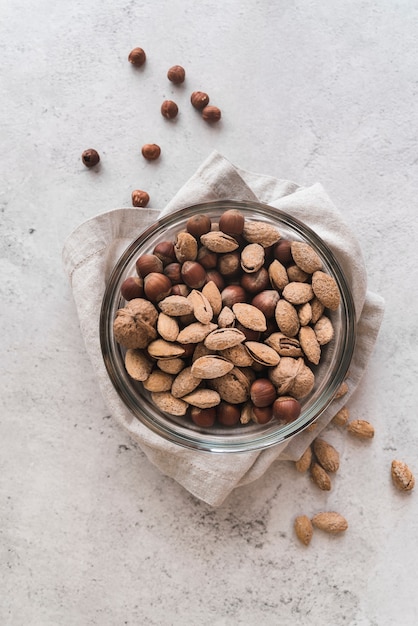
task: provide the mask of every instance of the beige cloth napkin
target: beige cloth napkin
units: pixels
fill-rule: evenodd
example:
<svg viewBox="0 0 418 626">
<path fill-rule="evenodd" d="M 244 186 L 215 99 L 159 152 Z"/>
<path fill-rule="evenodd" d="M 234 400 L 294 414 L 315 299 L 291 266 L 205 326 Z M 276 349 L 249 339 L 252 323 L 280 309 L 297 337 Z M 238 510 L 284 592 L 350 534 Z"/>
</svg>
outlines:
<svg viewBox="0 0 418 626">
<path fill-rule="evenodd" d="M 66 240 L 63 251 L 64 267 L 70 279 L 83 337 L 104 398 L 112 415 L 128 432 L 139 445 L 150 461 L 166 475 L 173 478 L 196 497 L 214 506 L 220 505 L 234 488 L 258 479 L 276 459 L 297 460 L 310 443 L 329 422 L 337 411 L 346 403 L 358 384 L 372 352 L 383 315 L 384 304 L 382 298 L 367 291 L 366 273 L 358 242 L 320 184 L 304 188 L 288 181 L 244 171 L 235 167 L 219 153 L 214 151 L 162 212 L 151 209 L 119 209 L 98 215 L 79 226 Z M 128 245 L 146 227 L 168 212 L 200 202 L 224 199 L 262 202 L 286 211 L 307 224 L 325 240 L 339 260 L 351 286 L 356 308 L 358 327 L 358 338 L 348 378 L 349 392 L 345 397 L 334 402 L 320 418 L 315 432 L 305 431 L 288 441 L 261 452 L 231 453 L 214 454 L 190 450 L 169 442 L 152 432 L 129 412 L 110 383 L 102 358 L 99 339 L 99 314 L 107 280 L 118 258 Z"/>
</svg>

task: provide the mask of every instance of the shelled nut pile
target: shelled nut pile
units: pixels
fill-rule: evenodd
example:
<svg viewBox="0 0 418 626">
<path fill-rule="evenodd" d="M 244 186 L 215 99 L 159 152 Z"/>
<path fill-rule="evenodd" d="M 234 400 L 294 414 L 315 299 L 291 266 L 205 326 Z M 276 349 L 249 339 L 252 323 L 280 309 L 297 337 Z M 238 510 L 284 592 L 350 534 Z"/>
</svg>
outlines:
<svg viewBox="0 0 418 626">
<path fill-rule="evenodd" d="M 128 277 L 121 286 L 121 294 L 127 302 L 117 313 L 114 323 L 114 339 L 126 349 L 125 364 L 128 374 L 142 383 L 159 410 L 174 416 L 188 415 L 198 426 L 209 427 L 217 423 L 227 427 L 254 422 L 264 424 L 274 419 L 287 424 L 301 415 L 300 400 L 310 393 L 315 383 L 315 368 L 320 363 L 322 347 L 333 339 L 334 329 L 328 312 L 340 307 L 340 294 L 336 281 L 324 269 L 320 257 L 308 243 L 284 239 L 276 226 L 266 222 L 246 219 L 240 211 L 231 209 L 222 213 L 217 224 L 203 213 L 188 218 L 185 230 L 178 232 L 174 241 L 162 241 L 156 244 L 152 253 L 141 254 L 136 262 L 137 275 Z"/>
</svg>

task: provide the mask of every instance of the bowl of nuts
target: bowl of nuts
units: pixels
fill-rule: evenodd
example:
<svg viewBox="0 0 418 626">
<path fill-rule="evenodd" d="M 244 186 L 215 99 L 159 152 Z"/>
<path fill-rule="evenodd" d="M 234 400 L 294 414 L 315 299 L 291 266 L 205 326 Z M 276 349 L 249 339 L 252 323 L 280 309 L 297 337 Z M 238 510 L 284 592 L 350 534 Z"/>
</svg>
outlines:
<svg viewBox="0 0 418 626">
<path fill-rule="evenodd" d="M 339 263 L 325 242 L 309 227 L 285 212 L 258 202 L 215 201 L 191 206 L 164 216 L 132 242 L 118 260 L 110 277 L 103 300 L 100 319 L 101 348 L 107 372 L 120 398 L 135 417 L 161 437 L 185 447 L 210 452 L 240 452 L 267 448 L 287 440 L 311 425 L 328 407 L 347 374 L 355 344 L 355 309 L 349 286 Z"/>
</svg>

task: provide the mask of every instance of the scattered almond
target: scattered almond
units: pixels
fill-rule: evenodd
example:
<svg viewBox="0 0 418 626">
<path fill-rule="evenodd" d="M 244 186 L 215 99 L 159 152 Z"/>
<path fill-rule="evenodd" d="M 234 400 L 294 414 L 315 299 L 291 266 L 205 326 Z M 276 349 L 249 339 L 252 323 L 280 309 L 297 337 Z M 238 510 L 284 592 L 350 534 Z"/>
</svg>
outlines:
<svg viewBox="0 0 418 626">
<path fill-rule="evenodd" d="M 347 530 L 348 524 L 345 518 L 340 514 L 336 512 L 322 512 L 317 514 L 311 519 L 313 526 L 328 533 L 335 534 Z"/>
<path fill-rule="evenodd" d="M 312 460 L 312 450 L 311 446 L 309 446 L 302 455 L 295 463 L 296 470 L 299 472 L 304 473 L 310 468 Z"/>
<path fill-rule="evenodd" d="M 403 491 L 410 491 L 414 488 L 415 484 L 415 480 L 414 476 L 408 466 L 403 461 L 393 460 L 391 466 L 391 475 L 393 483 L 398 490 Z"/>
<path fill-rule="evenodd" d="M 295 518 L 294 525 L 295 532 L 299 540 L 305 545 L 309 545 L 313 535 L 313 528 L 311 520 L 305 515 L 302 515 Z"/>
<path fill-rule="evenodd" d="M 328 472 L 336 472 L 339 468 L 340 460 L 338 451 L 330 444 L 322 438 L 316 438 L 313 443 L 313 450 L 316 457 L 318 461 L 322 468 Z"/>
<path fill-rule="evenodd" d="M 369 422 L 365 420 L 358 419 L 352 421 L 347 424 L 347 431 L 352 435 L 358 438 L 363 439 L 369 439 L 374 437 L 375 432 L 373 426 Z"/>
<path fill-rule="evenodd" d="M 330 478 L 327 473 L 319 463 L 315 462 L 311 465 L 310 471 L 311 479 L 321 490 L 326 491 L 330 491 L 332 486 Z"/>
<path fill-rule="evenodd" d="M 345 406 L 344 406 L 336 413 L 332 419 L 332 423 L 333 423 L 339 426 L 344 426 L 348 423 L 349 417 L 349 409 Z"/>
</svg>

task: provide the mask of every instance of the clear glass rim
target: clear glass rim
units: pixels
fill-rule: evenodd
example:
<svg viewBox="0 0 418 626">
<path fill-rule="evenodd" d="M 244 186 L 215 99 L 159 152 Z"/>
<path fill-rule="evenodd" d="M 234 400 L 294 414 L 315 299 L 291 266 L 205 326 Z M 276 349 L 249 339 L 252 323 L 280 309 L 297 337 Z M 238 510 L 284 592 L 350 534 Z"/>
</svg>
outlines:
<svg viewBox="0 0 418 626">
<path fill-rule="evenodd" d="M 100 315 L 99 329 L 101 349 L 106 369 L 113 386 L 127 408 L 146 426 L 155 433 L 169 441 L 190 449 L 214 453 L 237 452 L 245 452 L 266 449 L 292 438 L 309 426 L 327 409 L 345 378 L 351 362 L 356 340 L 355 309 L 353 298 L 342 268 L 327 244 L 306 224 L 283 211 L 262 203 L 222 200 L 220 201 L 199 203 L 168 214 L 146 229 L 128 246 L 117 262 L 111 274 L 104 294 Z M 339 358 L 335 363 L 331 378 L 325 390 L 304 410 L 296 421 L 286 425 L 269 423 L 255 433 L 244 426 L 240 428 L 240 434 L 212 434 L 207 430 L 203 434 L 189 424 L 181 425 L 165 417 L 144 402 L 140 403 L 132 388 L 132 383 L 125 369 L 120 346 L 115 342 L 113 334 L 113 322 L 115 314 L 121 303 L 120 288 L 120 280 L 139 248 L 143 247 L 149 239 L 164 231 L 179 220 L 184 221 L 194 214 L 211 211 L 218 213 L 232 208 L 240 210 L 254 219 L 267 219 L 281 222 L 304 240 L 312 244 L 332 269 L 332 273 L 339 287 L 341 296 L 341 328 L 337 350 Z M 251 211 L 257 214 L 252 216 Z"/>
</svg>

